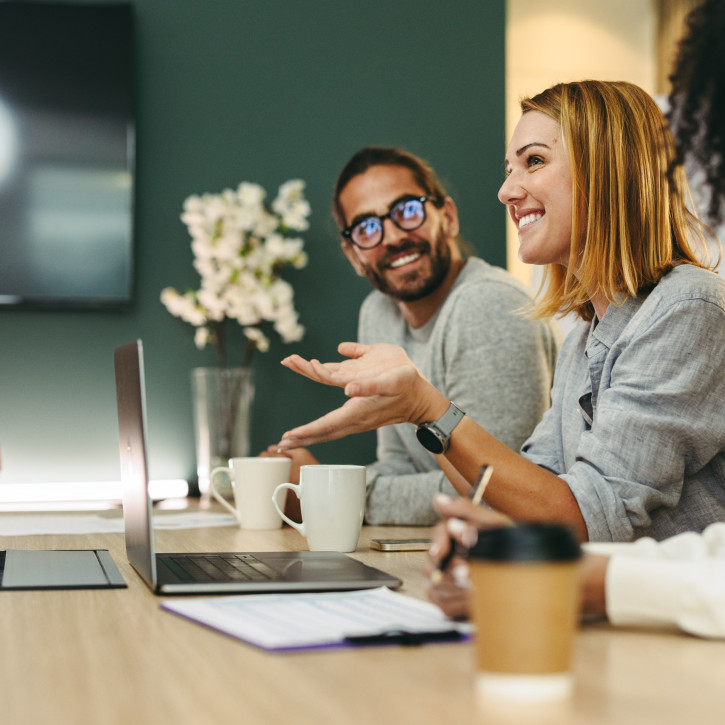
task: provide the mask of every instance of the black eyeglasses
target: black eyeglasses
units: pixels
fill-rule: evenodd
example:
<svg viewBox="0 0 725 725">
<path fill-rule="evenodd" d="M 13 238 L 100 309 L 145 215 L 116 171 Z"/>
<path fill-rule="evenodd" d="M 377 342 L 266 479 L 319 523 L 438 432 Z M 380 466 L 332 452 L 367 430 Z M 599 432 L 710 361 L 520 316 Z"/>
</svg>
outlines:
<svg viewBox="0 0 725 725">
<path fill-rule="evenodd" d="M 422 226 L 426 220 L 425 201 L 437 201 L 432 197 L 425 195 L 417 197 L 408 197 L 394 203 L 386 214 L 379 216 L 371 215 L 364 217 L 342 231 L 342 235 L 361 249 L 371 249 L 382 243 L 384 235 L 384 220 L 389 219 L 400 229 L 404 231 L 412 231 Z"/>
</svg>

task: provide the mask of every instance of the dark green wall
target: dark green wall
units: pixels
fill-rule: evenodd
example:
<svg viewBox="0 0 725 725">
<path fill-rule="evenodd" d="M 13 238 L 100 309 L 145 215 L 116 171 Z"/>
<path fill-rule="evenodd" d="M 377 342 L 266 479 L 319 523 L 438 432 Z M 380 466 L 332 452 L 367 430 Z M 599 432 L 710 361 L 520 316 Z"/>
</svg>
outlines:
<svg viewBox="0 0 725 725">
<path fill-rule="evenodd" d="M 305 178 L 312 210 L 311 227 L 305 236 L 309 267 L 285 275 L 293 284 L 306 337 L 293 347 L 275 340 L 270 351 L 256 357 L 257 395 L 253 415 L 253 451 L 275 441 L 285 429 L 322 414 L 342 401 L 341 393 L 300 379 L 282 368 L 278 361 L 291 350 L 329 360 L 340 340 L 355 338 L 358 305 L 368 290 L 367 282 L 356 277 L 341 253 L 328 211 L 330 190 L 339 169 L 356 149 L 371 143 L 403 146 L 431 162 L 458 203 L 463 232 L 482 256 L 502 267 L 505 263 L 504 215 L 496 198 L 504 150 L 504 0 L 305 0 L 135 0 L 137 39 L 137 220 L 136 301 L 130 312 L 0 311 L 0 438 L 4 464 L 0 482 L 118 479 L 112 352 L 115 346 L 141 336 L 146 349 L 151 474 L 160 478 L 193 476 L 194 461 L 189 372 L 194 366 L 214 364 L 213 353 L 196 351 L 190 326 L 172 317 L 158 301 L 164 286 L 197 287 L 186 229 L 179 219 L 182 201 L 191 193 L 216 192 L 245 180 L 261 183 L 273 196 L 279 184 L 291 178 Z M 316 447 L 315 453 L 325 461 L 366 463 L 374 458 L 374 433 Z"/>
</svg>

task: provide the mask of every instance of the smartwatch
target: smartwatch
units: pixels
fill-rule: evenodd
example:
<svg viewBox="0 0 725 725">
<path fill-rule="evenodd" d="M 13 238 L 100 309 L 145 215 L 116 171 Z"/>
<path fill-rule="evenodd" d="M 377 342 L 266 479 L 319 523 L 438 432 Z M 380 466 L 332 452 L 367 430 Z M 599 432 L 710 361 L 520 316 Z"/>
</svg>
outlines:
<svg viewBox="0 0 725 725">
<path fill-rule="evenodd" d="M 452 431 L 465 415 L 452 401 L 449 407 L 445 414 L 438 421 L 422 423 L 418 427 L 416 433 L 419 442 L 427 449 L 435 454 L 443 454 L 448 448 Z"/>
</svg>

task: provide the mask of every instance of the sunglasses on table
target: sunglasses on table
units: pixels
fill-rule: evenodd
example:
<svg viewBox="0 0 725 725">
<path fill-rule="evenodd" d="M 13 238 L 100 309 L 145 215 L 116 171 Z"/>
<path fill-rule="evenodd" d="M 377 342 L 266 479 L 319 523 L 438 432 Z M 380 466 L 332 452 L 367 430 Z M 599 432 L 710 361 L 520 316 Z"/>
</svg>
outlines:
<svg viewBox="0 0 725 725">
<path fill-rule="evenodd" d="M 406 197 L 393 203 L 388 212 L 382 216 L 368 215 L 356 221 L 341 232 L 342 236 L 349 240 L 361 249 L 371 249 L 382 243 L 384 236 L 384 221 L 389 218 L 395 226 L 404 231 L 412 231 L 422 226 L 426 220 L 425 202 L 430 201 L 434 203 L 439 200 L 430 196 L 425 195 L 421 196 Z"/>
</svg>

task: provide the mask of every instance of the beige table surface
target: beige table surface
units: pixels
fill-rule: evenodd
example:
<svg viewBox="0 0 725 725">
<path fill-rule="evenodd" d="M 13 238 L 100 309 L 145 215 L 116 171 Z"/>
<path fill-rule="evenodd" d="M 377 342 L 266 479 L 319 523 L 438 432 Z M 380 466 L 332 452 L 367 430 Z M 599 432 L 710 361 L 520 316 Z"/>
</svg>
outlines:
<svg viewBox="0 0 725 725">
<path fill-rule="evenodd" d="M 324 724 L 530 723 L 615 724 L 725 723 L 725 642 L 705 641 L 677 633 L 616 630 L 605 623 L 582 625 L 575 646 L 575 696 L 564 708 L 486 707 L 477 702 L 473 692 L 473 656 L 471 644 L 441 644 L 418 647 L 389 647 L 282 654 L 266 653 L 159 609 L 161 599 L 150 592 L 127 563 L 122 533 L 77 535 L 0 536 L 0 549 L 109 548 L 129 587 L 123 590 L 0 592 L 0 722 L 4 725 L 58 724 L 81 725 L 169 723 Z M 293 529 L 256 532 L 226 527 L 156 532 L 157 551 L 268 551 L 305 548 L 303 538 Z M 369 538 L 421 537 L 428 530 L 408 527 L 364 527 L 355 557 L 399 576 L 404 583 L 399 592 L 425 599 L 425 580 L 421 573 L 424 553 L 382 553 L 369 550 Z"/>
</svg>

